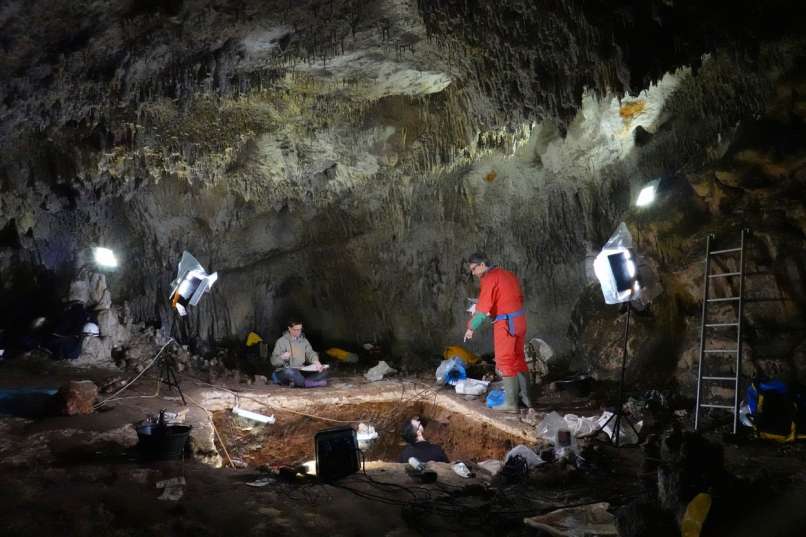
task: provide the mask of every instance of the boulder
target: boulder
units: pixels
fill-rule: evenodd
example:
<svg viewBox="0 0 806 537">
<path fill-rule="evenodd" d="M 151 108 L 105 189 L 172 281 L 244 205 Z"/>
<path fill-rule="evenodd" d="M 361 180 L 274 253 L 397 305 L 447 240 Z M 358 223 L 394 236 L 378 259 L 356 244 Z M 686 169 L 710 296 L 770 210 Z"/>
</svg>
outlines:
<svg viewBox="0 0 806 537">
<path fill-rule="evenodd" d="M 86 305 L 89 301 L 89 284 L 85 279 L 71 281 L 68 294 L 68 302 L 79 302 Z"/>
<path fill-rule="evenodd" d="M 100 273 L 95 272 L 90 275 L 89 282 L 89 304 L 96 310 L 103 310 L 111 308 L 111 295 L 108 289 L 105 275 Z"/>
<path fill-rule="evenodd" d="M 56 411 L 60 414 L 67 415 L 90 414 L 94 411 L 93 406 L 98 395 L 98 388 L 96 384 L 88 379 L 81 381 L 71 381 L 67 384 L 60 387 L 58 392 L 55 397 L 56 407 Z"/>
<path fill-rule="evenodd" d="M 87 367 L 95 366 L 108 368 L 115 366 L 111 353 L 113 345 L 112 338 L 107 336 L 95 337 L 88 336 L 83 338 L 81 353 L 77 359 L 72 362 L 72 366 Z"/>
<path fill-rule="evenodd" d="M 99 311 L 97 315 L 99 329 L 102 336 L 109 337 L 112 343 L 112 347 L 116 347 L 127 344 L 130 338 L 130 331 L 128 327 L 120 322 L 118 312 L 118 308 L 112 306 L 112 308 Z"/>
</svg>

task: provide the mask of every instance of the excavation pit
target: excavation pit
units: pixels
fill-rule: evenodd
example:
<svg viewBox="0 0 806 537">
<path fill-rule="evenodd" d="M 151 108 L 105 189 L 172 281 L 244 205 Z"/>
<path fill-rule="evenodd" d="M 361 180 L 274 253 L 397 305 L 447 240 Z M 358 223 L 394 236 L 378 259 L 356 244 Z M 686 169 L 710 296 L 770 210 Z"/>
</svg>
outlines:
<svg viewBox="0 0 806 537">
<path fill-rule="evenodd" d="M 481 401 L 449 401 L 459 408 L 444 407 L 446 395 L 427 401 L 406 402 L 372 401 L 353 404 L 310 404 L 303 410 L 284 411 L 277 408 L 257 411 L 273 414 L 276 420 L 275 424 L 263 424 L 235 415 L 229 410 L 221 410 L 213 413 L 215 423 L 231 457 L 236 457 L 251 466 L 268 465 L 294 465 L 315 459 L 314 437 L 317 432 L 335 426 L 351 426 L 356 430 L 360 422 L 372 426 L 379 435 L 363 453 L 365 460 L 397 462 L 405 443 L 401 435 L 403 425 L 413 416 L 420 416 L 425 426 L 425 437 L 430 442 L 442 446 L 451 461 L 460 460 L 477 462 L 488 459 L 501 459 L 515 445 L 534 442 L 527 431 L 518 435 L 522 426 L 515 417 L 509 417 L 510 425 L 495 423 L 498 418 L 485 416 Z"/>
</svg>

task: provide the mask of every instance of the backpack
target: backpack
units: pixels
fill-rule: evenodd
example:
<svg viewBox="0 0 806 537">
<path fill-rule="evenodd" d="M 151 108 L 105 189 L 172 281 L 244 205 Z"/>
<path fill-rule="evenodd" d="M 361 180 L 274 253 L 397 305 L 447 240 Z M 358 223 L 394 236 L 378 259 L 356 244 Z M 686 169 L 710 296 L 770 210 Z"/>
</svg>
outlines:
<svg viewBox="0 0 806 537">
<path fill-rule="evenodd" d="M 788 384 L 778 379 L 755 379 L 747 389 L 745 400 L 749 408 L 750 414 L 753 418 L 753 426 L 759 437 L 780 442 L 793 442 L 797 439 L 806 438 L 806 392 L 800 387 Z"/>
</svg>

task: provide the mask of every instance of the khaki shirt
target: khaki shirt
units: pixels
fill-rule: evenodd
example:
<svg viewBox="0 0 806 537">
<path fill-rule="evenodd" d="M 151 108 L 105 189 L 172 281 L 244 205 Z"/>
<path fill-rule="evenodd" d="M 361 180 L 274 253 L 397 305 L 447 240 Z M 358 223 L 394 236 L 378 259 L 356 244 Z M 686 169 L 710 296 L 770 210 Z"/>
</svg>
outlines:
<svg viewBox="0 0 806 537">
<path fill-rule="evenodd" d="M 319 362 L 319 357 L 305 337 L 294 338 L 286 331 L 277 341 L 274 347 L 270 360 L 272 365 L 276 367 L 282 367 L 286 365 L 293 368 L 298 368 L 308 364 Z M 290 352 L 291 356 L 288 363 L 280 356 L 286 352 Z"/>
</svg>

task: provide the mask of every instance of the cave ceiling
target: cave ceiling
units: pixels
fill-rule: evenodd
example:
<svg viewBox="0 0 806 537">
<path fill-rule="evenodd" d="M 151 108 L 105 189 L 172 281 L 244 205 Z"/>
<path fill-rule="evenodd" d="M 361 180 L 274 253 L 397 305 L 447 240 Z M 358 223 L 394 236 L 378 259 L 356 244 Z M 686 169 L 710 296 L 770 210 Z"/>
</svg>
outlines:
<svg viewBox="0 0 806 537">
<path fill-rule="evenodd" d="M 70 265 L 87 241 L 113 244 L 138 262 L 138 268 L 119 275 L 118 298 L 130 300 L 141 319 L 153 314 L 166 279 L 184 248 L 229 277 L 230 293 L 202 307 L 195 331 L 212 337 L 237 333 L 293 309 L 302 310 L 344 339 L 459 325 L 465 287 L 455 255 L 485 247 L 530 275 L 524 285 L 549 289 L 535 309 L 557 307 L 563 320 L 547 320 L 542 328 L 564 332 L 575 297 L 571 291 L 587 283 L 580 263 L 623 213 L 633 177 L 680 170 L 682 163 L 725 154 L 720 144 L 744 117 L 763 112 L 777 72 L 789 70 L 803 51 L 799 2 L 592 1 L 396 0 L 176 0 L 104 1 L 6 0 L 0 3 L 0 193 L 0 229 L 14 229 L 15 253 L 56 271 Z M 325 309 L 361 313 L 372 320 L 360 326 L 311 313 Z M 387 310 L 393 300 L 405 311 L 421 310 L 418 321 Z M 702 122 L 699 132 L 685 132 L 695 117 Z"/>
</svg>

